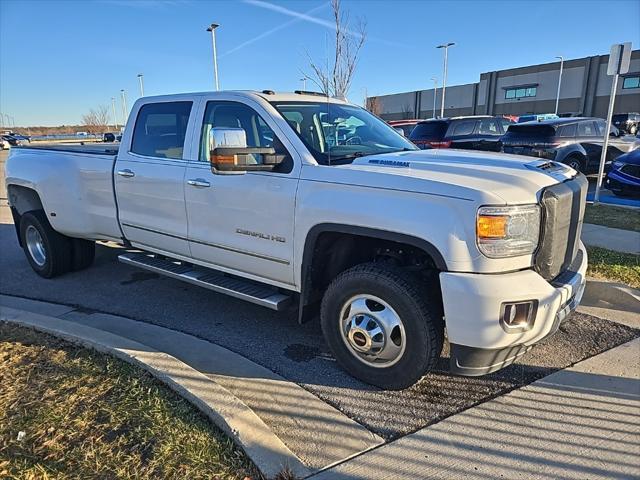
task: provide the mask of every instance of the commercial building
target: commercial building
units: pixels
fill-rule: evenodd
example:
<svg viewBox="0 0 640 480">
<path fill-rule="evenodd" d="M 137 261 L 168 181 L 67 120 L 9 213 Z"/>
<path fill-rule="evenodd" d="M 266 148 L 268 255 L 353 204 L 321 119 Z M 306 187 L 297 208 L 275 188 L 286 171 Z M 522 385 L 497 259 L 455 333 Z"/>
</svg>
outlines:
<svg viewBox="0 0 640 480">
<path fill-rule="evenodd" d="M 472 115 L 517 115 L 554 112 L 561 63 L 557 62 L 482 73 L 478 83 L 447 86 L 445 97 L 445 116 Z M 564 61 L 558 113 L 562 115 L 606 117 L 613 77 L 606 75 L 609 54 Z M 432 89 L 378 96 L 369 100 L 369 105 L 377 109 L 377 113 L 385 120 L 396 120 L 414 118 L 429 118 L 433 117 L 434 92 L 436 96 L 436 116 L 440 116 L 442 89 L 438 88 L 437 93 Z M 630 71 L 619 80 L 614 113 L 640 112 L 640 50 L 633 50 L 631 57 Z"/>
</svg>

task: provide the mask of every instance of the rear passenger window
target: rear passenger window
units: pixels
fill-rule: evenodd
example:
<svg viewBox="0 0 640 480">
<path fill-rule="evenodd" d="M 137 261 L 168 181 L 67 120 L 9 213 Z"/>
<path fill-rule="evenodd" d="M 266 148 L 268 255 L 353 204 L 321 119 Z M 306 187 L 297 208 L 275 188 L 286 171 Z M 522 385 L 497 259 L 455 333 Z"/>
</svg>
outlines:
<svg viewBox="0 0 640 480">
<path fill-rule="evenodd" d="M 561 128 L 559 134 L 560 137 L 575 137 L 576 133 L 576 124 L 569 124 L 571 125 L 566 125 Z"/>
<path fill-rule="evenodd" d="M 192 102 L 168 102 L 149 104 L 142 106 L 137 117 L 132 139 L 131 152 L 145 156 L 174 159 L 182 159 L 186 133 Z"/>
<path fill-rule="evenodd" d="M 475 119 L 474 121 L 462 121 L 455 124 L 454 125 L 451 136 L 458 136 L 471 135 L 473 132 L 476 123 Z"/>
<path fill-rule="evenodd" d="M 578 124 L 578 136 L 581 137 L 585 137 L 596 136 L 598 135 L 595 126 L 594 122 L 582 122 Z"/>
</svg>

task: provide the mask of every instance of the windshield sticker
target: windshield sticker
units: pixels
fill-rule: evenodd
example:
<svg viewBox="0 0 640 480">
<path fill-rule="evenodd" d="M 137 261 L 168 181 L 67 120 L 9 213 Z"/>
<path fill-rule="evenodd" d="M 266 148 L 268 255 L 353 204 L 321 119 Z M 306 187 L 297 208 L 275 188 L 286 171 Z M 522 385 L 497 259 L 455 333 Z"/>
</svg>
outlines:
<svg viewBox="0 0 640 480">
<path fill-rule="evenodd" d="M 383 159 L 371 159 L 367 162 L 371 164 L 382 165 L 392 166 L 403 167 L 410 167 L 410 162 L 404 161 L 385 160 Z"/>
</svg>

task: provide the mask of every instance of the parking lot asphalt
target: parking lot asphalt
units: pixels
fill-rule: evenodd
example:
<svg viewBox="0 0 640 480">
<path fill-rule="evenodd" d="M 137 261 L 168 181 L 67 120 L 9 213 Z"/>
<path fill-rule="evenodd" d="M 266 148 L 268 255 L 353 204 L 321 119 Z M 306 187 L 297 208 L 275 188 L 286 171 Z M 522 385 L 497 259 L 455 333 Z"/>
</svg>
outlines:
<svg viewBox="0 0 640 480">
<path fill-rule="evenodd" d="M 516 364 L 492 375 L 474 378 L 453 376 L 448 373 L 446 353 L 435 371 L 409 389 L 395 392 L 383 391 L 355 380 L 340 369 L 327 350 L 317 320 L 300 325 L 290 316 L 280 314 L 193 286 L 120 264 L 115 260 L 121 249 L 113 245 L 99 245 L 94 266 L 84 271 L 71 273 L 53 280 L 42 279 L 32 272 L 18 244 L 6 203 L 6 195 L 3 186 L 0 195 L 0 293 L 76 306 L 85 311 L 111 313 L 185 332 L 221 345 L 297 383 L 385 439 L 396 438 L 499 395 L 639 336 L 640 331 L 588 315 L 576 314 L 552 337 L 536 347 Z M 4 155 L 3 151 L 0 155 L 1 184 L 4 183 Z"/>
</svg>

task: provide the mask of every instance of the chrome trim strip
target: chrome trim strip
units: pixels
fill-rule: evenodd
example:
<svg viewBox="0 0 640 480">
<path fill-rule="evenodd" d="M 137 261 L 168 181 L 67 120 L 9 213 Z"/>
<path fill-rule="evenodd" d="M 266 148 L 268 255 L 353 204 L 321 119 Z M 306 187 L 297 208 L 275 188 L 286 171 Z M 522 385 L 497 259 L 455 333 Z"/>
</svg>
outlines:
<svg viewBox="0 0 640 480">
<path fill-rule="evenodd" d="M 290 265 L 290 261 L 288 260 L 247 251 L 224 245 L 205 242 L 186 238 L 179 236 L 138 226 L 123 222 L 122 225 L 128 227 L 156 234 L 163 235 L 182 240 L 228 251 L 266 260 L 285 265 Z"/>
</svg>

